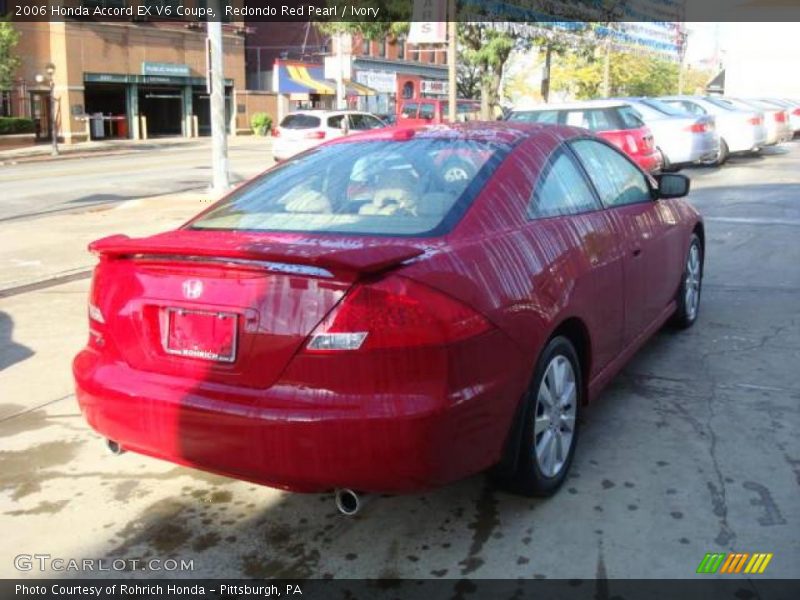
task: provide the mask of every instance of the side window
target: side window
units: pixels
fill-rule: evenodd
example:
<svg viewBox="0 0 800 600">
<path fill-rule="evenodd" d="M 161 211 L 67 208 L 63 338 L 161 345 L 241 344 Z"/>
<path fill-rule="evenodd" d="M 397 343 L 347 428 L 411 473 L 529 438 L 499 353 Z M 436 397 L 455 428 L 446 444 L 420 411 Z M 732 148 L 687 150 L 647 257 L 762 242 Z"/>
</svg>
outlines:
<svg viewBox="0 0 800 600">
<path fill-rule="evenodd" d="M 328 118 L 327 121 L 327 127 L 330 128 L 337 128 L 335 129 L 341 128 L 342 122 L 345 115 L 336 115 Z"/>
<path fill-rule="evenodd" d="M 429 120 L 433 120 L 435 115 L 435 108 L 434 104 L 430 103 L 424 103 L 420 105 L 419 118 Z"/>
<path fill-rule="evenodd" d="M 404 118 L 417 118 L 418 104 L 416 103 L 408 102 L 403 105 L 403 107 L 400 115 Z"/>
<path fill-rule="evenodd" d="M 607 207 L 612 207 L 651 201 L 652 197 L 651 190 L 645 175 L 625 157 L 618 151 L 604 144 L 591 140 L 580 140 L 573 143 L 572 146 L 592 180 L 598 192 L 603 203 Z"/>
<path fill-rule="evenodd" d="M 551 161 L 536 185 L 528 210 L 529 218 L 542 218 L 563 215 L 570 215 L 599 209 L 600 207 L 584 175 L 569 154 L 562 150 L 557 153 L 555 159 Z"/>
<path fill-rule="evenodd" d="M 386 126 L 381 120 L 370 115 L 361 115 L 364 129 L 377 129 L 382 128 Z"/>
</svg>

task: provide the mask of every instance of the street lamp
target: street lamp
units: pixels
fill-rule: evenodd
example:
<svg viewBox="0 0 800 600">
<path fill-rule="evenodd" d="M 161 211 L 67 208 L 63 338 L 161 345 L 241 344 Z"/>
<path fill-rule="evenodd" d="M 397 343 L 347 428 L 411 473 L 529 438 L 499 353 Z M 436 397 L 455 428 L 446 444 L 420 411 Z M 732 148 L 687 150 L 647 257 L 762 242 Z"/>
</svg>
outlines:
<svg viewBox="0 0 800 600">
<path fill-rule="evenodd" d="M 46 78 L 40 74 L 35 75 L 35 79 L 37 83 L 41 84 L 47 81 L 50 90 L 49 125 L 51 135 L 52 147 L 51 155 L 55 156 L 59 155 L 57 140 L 56 122 L 56 101 L 54 93 L 54 85 L 55 87 L 54 74 L 57 68 L 51 61 L 45 65 Z"/>
</svg>

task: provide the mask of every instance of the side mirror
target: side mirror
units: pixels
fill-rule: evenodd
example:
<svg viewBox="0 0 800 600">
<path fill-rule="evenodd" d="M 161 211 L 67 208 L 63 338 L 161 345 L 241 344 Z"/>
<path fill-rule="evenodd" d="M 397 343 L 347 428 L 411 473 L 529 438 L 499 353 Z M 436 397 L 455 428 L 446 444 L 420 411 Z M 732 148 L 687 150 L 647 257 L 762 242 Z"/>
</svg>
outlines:
<svg viewBox="0 0 800 600">
<path fill-rule="evenodd" d="M 655 176 L 658 183 L 657 198 L 678 198 L 686 196 L 689 192 L 690 188 L 690 179 L 684 175 L 672 173 L 663 173 Z"/>
</svg>

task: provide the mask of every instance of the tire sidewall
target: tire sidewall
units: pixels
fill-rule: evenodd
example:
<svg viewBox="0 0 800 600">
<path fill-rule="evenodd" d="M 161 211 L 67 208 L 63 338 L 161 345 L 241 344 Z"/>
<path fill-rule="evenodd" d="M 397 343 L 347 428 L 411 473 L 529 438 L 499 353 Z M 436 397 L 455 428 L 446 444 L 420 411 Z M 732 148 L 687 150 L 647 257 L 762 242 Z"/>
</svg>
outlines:
<svg viewBox="0 0 800 600">
<path fill-rule="evenodd" d="M 678 316 L 678 324 L 682 327 L 689 327 L 697 321 L 699 315 L 701 304 L 703 286 L 704 262 L 705 258 L 702 245 L 696 233 L 693 233 L 690 239 L 685 256 L 679 289 L 677 317 Z M 700 279 L 698 289 L 698 293 L 697 308 L 692 318 L 689 318 L 686 303 L 686 279 L 688 272 L 688 261 L 693 246 L 697 246 L 700 260 Z"/>
<path fill-rule="evenodd" d="M 516 482 L 522 492 L 531 495 L 550 495 L 558 489 L 568 475 L 574 455 L 579 435 L 579 422 L 581 407 L 584 397 L 582 374 L 578 357 L 573 345 L 566 337 L 558 336 L 551 340 L 540 355 L 531 384 L 526 395 L 525 421 L 520 446 L 520 454 Z M 577 393 L 576 398 L 575 427 L 571 444 L 564 465 L 558 474 L 550 478 L 543 474 L 537 461 L 534 443 L 534 424 L 538 391 L 550 362 L 558 355 L 564 356 L 571 364 L 575 377 Z"/>
</svg>

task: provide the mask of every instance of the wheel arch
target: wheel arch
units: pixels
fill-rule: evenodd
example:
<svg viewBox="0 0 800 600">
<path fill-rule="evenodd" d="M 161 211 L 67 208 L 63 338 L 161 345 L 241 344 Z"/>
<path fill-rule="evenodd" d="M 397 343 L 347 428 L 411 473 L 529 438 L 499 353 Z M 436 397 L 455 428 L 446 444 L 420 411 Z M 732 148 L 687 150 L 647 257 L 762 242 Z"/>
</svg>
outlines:
<svg viewBox="0 0 800 600">
<path fill-rule="evenodd" d="M 591 375 L 592 355 L 591 337 L 586 323 L 578 317 L 573 316 L 565 319 L 556 327 L 546 341 L 545 346 L 555 337 L 562 336 L 568 339 L 572 344 L 576 351 L 580 363 L 583 398 L 583 405 L 588 404 L 588 386 Z"/>
<path fill-rule="evenodd" d="M 575 315 L 562 319 L 545 339 L 533 364 L 534 371 L 540 355 L 553 338 L 562 336 L 568 339 L 575 349 L 580 363 L 582 395 L 582 405 L 587 405 L 589 396 L 588 392 L 592 361 L 591 339 L 588 328 L 583 320 Z M 499 462 L 492 470 L 493 474 L 501 479 L 508 477 L 516 471 L 519 457 L 521 438 L 525 420 L 527 416 L 527 387 L 526 392 L 519 400 L 504 447 L 503 453 Z M 532 371 L 531 378 L 536 375 Z"/>
</svg>

